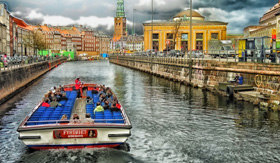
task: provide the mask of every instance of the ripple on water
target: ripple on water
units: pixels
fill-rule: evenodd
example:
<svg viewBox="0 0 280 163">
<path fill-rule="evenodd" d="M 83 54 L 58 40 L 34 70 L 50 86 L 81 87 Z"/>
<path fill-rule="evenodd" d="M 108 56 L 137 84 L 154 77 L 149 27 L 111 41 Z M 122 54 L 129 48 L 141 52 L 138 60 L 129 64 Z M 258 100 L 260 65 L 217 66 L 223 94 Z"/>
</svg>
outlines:
<svg viewBox="0 0 280 163">
<path fill-rule="evenodd" d="M 14 100 L 10 100 L 4 109 L 0 108 L 2 110 L 6 110 L 1 119 L 0 136 L 0 157 L 3 162 L 102 162 L 146 162 L 164 162 L 168 163 L 179 162 L 193 162 L 197 163 L 204 162 L 280 162 L 280 156 L 279 152 L 280 142 L 280 122 L 278 113 L 266 111 L 255 108 L 249 103 L 232 101 L 205 91 L 188 87 L 140 72 L 111 64 L 106 61 L 95 61 L 93 62 L 70 62 L 62 65 L 47 74 L 29 88 L 23 92 Z M 46 92 L 53 86 L 62 85 L 72 83 L 77 76 L 81 78 L 83 82 L 103 84 L 110 86 L 114 91 L 127 112 L 133 126 L 132 131 L 132 136 L 127 140 L 131 147 L 131 152 L 128 153 L 112 149 L 57 150 L 31 151 L 18 139 L 17 127 L 25 117 L 41 99 Z"/>
</svg>

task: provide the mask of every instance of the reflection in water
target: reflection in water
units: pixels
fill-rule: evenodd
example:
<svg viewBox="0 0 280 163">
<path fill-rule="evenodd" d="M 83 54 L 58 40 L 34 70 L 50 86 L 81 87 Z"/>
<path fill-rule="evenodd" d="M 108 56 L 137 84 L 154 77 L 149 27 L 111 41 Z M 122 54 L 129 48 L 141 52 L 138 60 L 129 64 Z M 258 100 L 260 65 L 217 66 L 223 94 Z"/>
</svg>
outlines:
<svg viewBox="0 0 280 163">
<path fill-rule="evenodd" d="M 3 162 L 91 162 L 279 162 L 279 148 L 280 144 L 279 127 L 280 122 L 278 112 L 274 112 L 266 111 L 255 108 L 249 103 L 230 100 L 226 98 L 200 89 L 196 89 L 133 70 L 111 64 L 106 61 L 95 61 L 93 62 L 75 62 L 65 63 L 44 76 L 42 79 L 16 97 L 7 104 L 0 107 L 3 113 L 1 120 L 0 141 L 0 157 Z M 17 127 L 23 119 L 41 99 L 44 93 L 54 86 L 72 83 L 76 77 L 80 77 L 83 82 L 104 84 L 111 87 L 117 95 L 120 101 L 126 110 L 133 125 L 132 134 L 128 141 L 131 147 L 130 153 L 109 149 L 60 150 L 35 151 L 31 152 L 18 140 Z"/>
</svg>

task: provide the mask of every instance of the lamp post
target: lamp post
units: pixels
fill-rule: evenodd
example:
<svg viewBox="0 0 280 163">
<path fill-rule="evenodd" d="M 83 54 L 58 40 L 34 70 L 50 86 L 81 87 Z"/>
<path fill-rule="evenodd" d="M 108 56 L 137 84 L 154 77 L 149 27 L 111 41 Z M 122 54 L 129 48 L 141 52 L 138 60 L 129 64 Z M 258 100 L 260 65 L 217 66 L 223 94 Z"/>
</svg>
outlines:
<svg viewBox="0 0 280 163">
<path fill-rule="evenodd" d="M 152 6 L 151 4 L 152 8 L 152 26 L 151 33 L 152 37 L 151 42 L 151 53 L 152 55 L 153 43 L 153 15 L 154 17 L 153 12 L 153 0 L 152 1 Z"/>
<path fill-rule="evenodd" d="M 190 59 L 192 59 L 192 0 L 190 0 Z"/>
<path fill-rule="evenodd" d="M 133 9 L 133 51 L 134 53 L 135 45 L 135 41 L 134 43 L 135 35 L 135 31 L 134 18 L 134 11 L 137 9 Z"/>
<path fill-rule="evenodd" d="M 192 58 L 192 0 L 190 0 L 190 58 L 189 65 L 190 69 L 189 73 L 190 71 L 189 76 L 189 83 L 191 83 L 192 79 L 192 63 L 193 65 Z"/>
</svg>

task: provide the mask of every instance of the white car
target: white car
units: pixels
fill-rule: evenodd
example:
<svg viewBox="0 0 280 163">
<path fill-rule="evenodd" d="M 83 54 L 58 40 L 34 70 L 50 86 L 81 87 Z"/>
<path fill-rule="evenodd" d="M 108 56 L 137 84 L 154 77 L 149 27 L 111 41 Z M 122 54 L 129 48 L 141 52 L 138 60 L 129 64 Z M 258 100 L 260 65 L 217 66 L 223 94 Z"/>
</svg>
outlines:
<svg viewBox="0 0 280 163">
<path fill-rule="evenodd" d="M 203 52 L 198 50 L 194 50 L 193 52 L 192 50 L 192 58 L 204 58 L 204 56 Z M 188 57 L 190 57 L 190 50 L 188 53 Z"/>
</svg>

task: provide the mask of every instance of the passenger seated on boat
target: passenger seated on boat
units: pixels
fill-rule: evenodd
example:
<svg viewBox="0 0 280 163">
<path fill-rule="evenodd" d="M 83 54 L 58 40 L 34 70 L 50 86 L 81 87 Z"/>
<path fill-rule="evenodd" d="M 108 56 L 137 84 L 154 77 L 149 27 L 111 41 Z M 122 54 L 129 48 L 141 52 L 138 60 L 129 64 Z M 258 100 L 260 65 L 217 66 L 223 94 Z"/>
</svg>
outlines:
<svg viewBox="0 0 280 163">
<path fill-rule="evenodd" d="M 104 89 L 103 90 L 104 92 L 106 88 L 105 85 L 100 85 L 100 88 Z"/>
<path fill-rule="evenodd" d="M 64 87 L 60 85 L 59 88 L 59 90 L 62 94 L 65 93 Z"/>
<path fill-rule="evenodd" d="M 62 96 L 62 94 L 59 88 L 57 88 L 54 93 L 56 96 Z"/>
<path fill-rule="evenodd" d="M 50 89 L 49 92 L 48 91 L 47 95 L 50 100 L 52 92 Z"/>
<path fill-rule="evenodd" d="M 92 94 L 98 94 L 99 93 L 96 87 L 94 87 L 92 91 Z"/>
<path fill-rule="evenodd" d="M 118 101 L 117 99 L 116 102 L 116 106 L 119 110 L 121 107 L 121 106 Z"/>
<path fill-rule="evenodd" d="M 87 95 L 86 104 L 93 104 L 94 103 L 92 98 L 88 96 Z"/>
<path fill-rule="evenodd" d="M 113 100 L 115 104 L 117 101 L 117 99 L 114 95 Z"/>
<path fill-rule="evenodd" d="M 56 87 L 54 85 L 52 92 L 55 93 L 56 91 Z"/>
<path fill-rule="evenodd" d="M 105 102 L 106 98 L 104 94 L 100 94 L 99 98 L 99 102 Z"/>
<path fill-rule="evenodd" d="M 106 96 L 109 97 L 110 96 L 111 97 L 113 93 L 112 92 L 110 88 L 108 86 L 106 89 Z"/>
<path fill-rule="evenodd" d="M 104 89 L 102 88 L 99 89 L 99 95 L 98 93 L 99 97 L 102 93 L 105 97 L 106 94 Z"/>
<path fill-rule="evenodd" d="M 67 102 L 68 98 L 66 97 L 66 93 L 63 93 L 61 98 L 59 99 L 62 100 L 66 100 Z"/>
<path fill-rule="evenodd" d="M 68 121 L 69 123 L 68 118 L 66 114 L 64 114 L 61 119 L 60 123 L 68 123 Z"/>
<path fill-rule="evenodd" d="M 55 97 L 54 102 L 53 100 L 50 104 L 50 106 L 54 108 L 58 106 L 62 106 L 63 105 L 58 102 L 57 101 Z"/>
<path fill-rule="evenodd" d="M 113 103 L 112 107 L 109 109 L 113 112 L 114 111 L 118 112 L 116 111 L 120 111 L 120 109 L 116 107 L 116 103 Z"/>
<path fill-rule="evenodd" d="M 49 94 L 48 93 L 44 95 L 43 101 L 47 100 L 50 101 L 49 98 Z"/>
<path fill-rule="evenodd" d="M 47 99 L 45 99 L 41 106 L 44 107 L 50 107 L 50 104 L 48 102 L 50 101 Z"/>
<path fill-rule="evenodd" d="M 94 121 L 95 120 L 91 119 L 91 117 L 90 113 L 88 113 L 85 115 L 85 119 L 81 122 L 86 123 L 94 123 Z"/>
<path fill-rule="evenodd" d="M 95 113 L 96 112 L 104 112 L 104 108 L 102 107 L 100 102 L 97 102 L 96 105 L 97 105 L 95 109 L 94 110 L 94 115 Z"/>
<path fill-rule="evenodd" d="M 78 114 L 74 114 L 73 117 L 72 123 L 80 123 L 80 120 Z"/>
<path fill-rule="evenodd" d="M 54 93 L 51 93 L 51 96 L 49 97 L 50 101 L 51 102 L 55 100 L 56 99 L 57 101 L 57 98 Z"/>
<path fill-rule="evenodd" d="M 110 93 L 107 97 L 107 102 L 108 100 L 109 104 L 112 104 L 114 102 L 111 96 L 111 95 Z"/>
<path fill-rule="evenodd" d="M 104 110 L 110 109 L 110 106 L 108 101 L 106 99 L 103 109 L 104 107 Z"/>
</svg>

